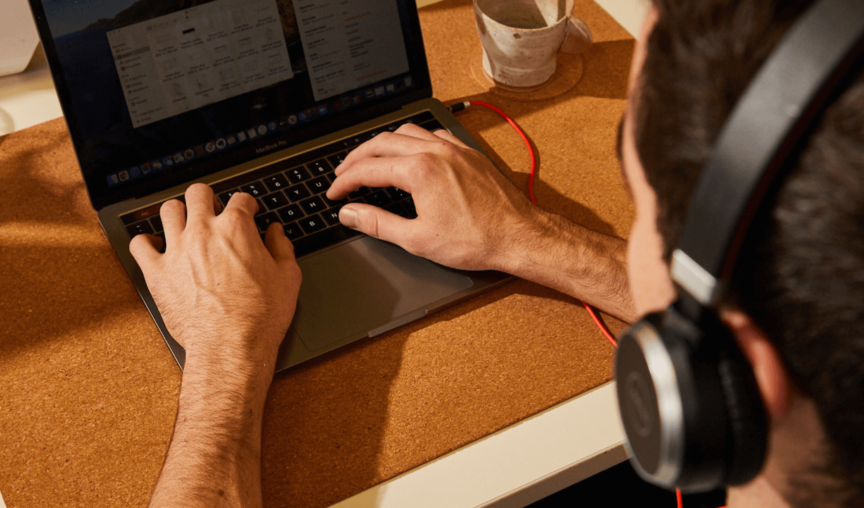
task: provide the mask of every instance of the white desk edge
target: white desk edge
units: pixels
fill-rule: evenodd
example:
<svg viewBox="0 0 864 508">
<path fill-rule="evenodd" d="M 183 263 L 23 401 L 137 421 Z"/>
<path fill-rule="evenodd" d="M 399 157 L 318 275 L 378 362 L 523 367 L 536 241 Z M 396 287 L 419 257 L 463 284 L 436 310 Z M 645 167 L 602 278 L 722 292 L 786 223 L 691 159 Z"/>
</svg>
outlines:
<svg viewBox="0 0 864 508">
<path fill-rule="evenodd" d="M 614 381 L 601 386 L 432 461 L 338 503 L 330 508 L 436 508 L 440 507 L 457 508 L 481 507 L 512 508 L 525 506 L 621 462 L 627 458 L 623 445 L 623 431 L 618 414 Z"/>
</svg>

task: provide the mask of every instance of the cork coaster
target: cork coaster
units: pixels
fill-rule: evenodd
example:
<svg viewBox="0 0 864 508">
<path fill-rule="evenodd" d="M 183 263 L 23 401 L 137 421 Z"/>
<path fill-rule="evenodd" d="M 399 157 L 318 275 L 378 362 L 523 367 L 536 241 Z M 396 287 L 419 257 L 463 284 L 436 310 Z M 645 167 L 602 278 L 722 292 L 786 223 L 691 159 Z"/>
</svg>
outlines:
<svg viewBox="0 0 864 508">
<path fill-rule="evenodd" d="M 482 63 L 482 50 L 471 59 L 470 70 L 472 78 L 489 92 L 497 96 L 517 101 L 530 102 L 548 100 L 566 94 L 578 85 L 583 75 L 584 65 L 582 55 L 577 55 L 558 53 L 556 71 L 548 81 L 540 86 L 522 90 L 506 86 L 496 82 L 484 71 Z"/>
</svg>

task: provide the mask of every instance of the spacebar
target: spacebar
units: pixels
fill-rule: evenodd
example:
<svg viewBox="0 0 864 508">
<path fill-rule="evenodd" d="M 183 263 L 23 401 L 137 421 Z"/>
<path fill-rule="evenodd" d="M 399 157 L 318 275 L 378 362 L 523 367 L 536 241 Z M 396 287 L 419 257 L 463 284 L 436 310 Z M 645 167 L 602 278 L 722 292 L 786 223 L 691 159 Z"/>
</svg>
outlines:
<svg viewBox="0 0 864 508">
<path fill-rule="evenodd" d="M 293 242 L 296 259 L 347 239 L 360 235 L 362 233 L 338 224 L 336 227 L 332 227 L 306 237 L 304 237 Z"/>
</svg>

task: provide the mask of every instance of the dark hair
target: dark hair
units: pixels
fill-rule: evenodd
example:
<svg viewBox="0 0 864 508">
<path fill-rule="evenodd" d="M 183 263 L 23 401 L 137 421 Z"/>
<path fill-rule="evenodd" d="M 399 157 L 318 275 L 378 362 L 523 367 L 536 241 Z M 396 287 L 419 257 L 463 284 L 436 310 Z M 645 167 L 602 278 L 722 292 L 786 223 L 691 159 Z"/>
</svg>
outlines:
<svg viewBox="0 0 864 508">
<path fill-rule="evenodd" d="M 864 79 L 859 78 L 828 108 L 810 136 L 791 159 L 781 186 L 763 205 L 759 218 L 753 223 L 733 274 L 726 303 L 746 312 L 777 347 L 795 383 L 814 400 L 827 436 L 828 474 L 842 486 L 832 496 L 848 506 L 864 506 Z M 658 196 L 658 230 L 664 238 L 664 253 L 667 260 L 680 238 L 683 222 L 700 172 L 727 117 L 755 73 L 797 17 L 813 2 L 802 0 L 654 0 L 659 17 L 647 41 L 647 56 L 641 73 L 635 124 L 637 149 L 648 180 Z M 788 502 L 803 502 L 807 494 L 790 492 Z"/>
</svg>

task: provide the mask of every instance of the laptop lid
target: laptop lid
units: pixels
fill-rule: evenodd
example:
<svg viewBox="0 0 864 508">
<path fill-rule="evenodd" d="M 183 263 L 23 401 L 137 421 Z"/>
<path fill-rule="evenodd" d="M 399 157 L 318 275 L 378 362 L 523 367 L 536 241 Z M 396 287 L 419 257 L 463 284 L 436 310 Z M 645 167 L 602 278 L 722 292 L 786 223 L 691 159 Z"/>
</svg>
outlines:
<svg viewBox="0 0 864 508">
<path fill-rule="evenodd" d="M 93 208 L 156 192 L 306 141 L 399 108 L 432 94 L 415 0 L 101 0 L 30 0 Z"/>
</svg>

